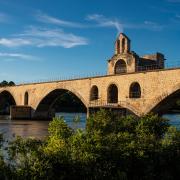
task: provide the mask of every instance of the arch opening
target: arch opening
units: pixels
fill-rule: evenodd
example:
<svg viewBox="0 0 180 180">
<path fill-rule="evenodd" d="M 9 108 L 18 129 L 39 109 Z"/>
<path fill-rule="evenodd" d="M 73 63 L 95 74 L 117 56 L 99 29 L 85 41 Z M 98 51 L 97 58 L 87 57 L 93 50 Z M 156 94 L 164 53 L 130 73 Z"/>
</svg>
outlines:
<svg viewBox="0 0 180 180">
<path fill-rule="evenodd" d="M 73 93 L 72 92 L 65 89 L 57 89 L 52 91 L 43 98 L 37 107 L 34 114 L 34 118 L 45 119 L 51 119 L 51 118 L 56 116 L 59 113 L 86 113 L 87 111 L 87 109 L 85 105 L 79 97 L 78 97 Z"/>
<path fill-rule="evenodd" d="M 108 87 L 107 98 L 108 103 L 118 103 L 118 89 L 116 85 L 114 84 L 112 84 Z"/>
<path fill-rule="evenodd" d="M 10 107 L 14 105 L 16 105 L 15 99 L 14 98 L 11 94 L 11 93 L 7 91 L 4 91 L 0 93 L 0 115 L 10 115 Z"/>
<path fill-rule="evenodd" d="M 98 100 L 99 96 L 99 91 L 97 86 L 95 85 L 91 88 L 90 95 L 90 101 L 97 100 Z"/>
<path fill-rule="evenodd" d="M 137 82 L 135 82 L 131 84 L 129 91 L 129 98 L 141 98 L 141 88 L 139 83 Z"/>
<path fill-rule="evenodd" d="M 125 72 L 127 72 L 127 68 L 126 63 L 125 61 L 121 59 L 122 60 L 118 60 L 115 65 L 115 74 L 127 73 Z"/>
<path fill-rule="evenodd" d="M 166 114 L 170 114 L 168 113 L 173 114 L 174 112 L 174 114 L 178 113 L 176 114 L 180 114 L 180 89 L 174 92 L 170 95 L 157 104 L 151 111 L 152 112 L 153 112 L 160 115 Z"/>
<path fill-rule="evenodd" d="M 29 103 L 29 96 L 28 92 L 25 92 L 24 99 L 24 105 L 28 105 Z"/>
<path fill-rule="evenodd" d="M 116 45 L 117 50 L 117 54 L 120 54 L 120 40 L 117 40 L 117 47 Z"/>
<path fill-rule="evenodd" d="M 122 53 L 126 52 L 125 51 L 125 38 L 123 38 L 122 41 Z"/>
</svg>

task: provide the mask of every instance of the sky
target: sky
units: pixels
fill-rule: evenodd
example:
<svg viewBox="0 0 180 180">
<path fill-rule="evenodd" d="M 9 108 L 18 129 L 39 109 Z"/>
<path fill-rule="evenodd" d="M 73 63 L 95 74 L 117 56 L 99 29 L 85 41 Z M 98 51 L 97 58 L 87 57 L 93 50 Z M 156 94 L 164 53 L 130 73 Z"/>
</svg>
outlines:
<svg viewBox="0 0 180 180">
<path fill-rule="evenodd" d="M 119 33 L 123 31 L 131 40 L 132 50 L 141 56 L 147 54 L 151 54 L 158 52 L 165 54 L 167 64 L 180 64 L 180 0 L 87 0 L 0 0 L 0 81 L 4 80 L 13 81 L 17 83 L 37 81 L 45 79 L 49 80 L 62 77 L 81 76 L 92 75 L 98 73 L 106 73 L 107 69 L 107 60 L 113 56 L 114 52 L 114 43 Z"/>
</svg>

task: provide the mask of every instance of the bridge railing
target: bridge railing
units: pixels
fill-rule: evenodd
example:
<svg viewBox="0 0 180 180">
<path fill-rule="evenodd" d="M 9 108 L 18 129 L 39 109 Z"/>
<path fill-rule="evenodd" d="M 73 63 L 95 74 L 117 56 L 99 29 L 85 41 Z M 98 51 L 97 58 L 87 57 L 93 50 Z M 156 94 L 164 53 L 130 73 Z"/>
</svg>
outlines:
<svg viewBox="0 0 180 180">
<path fill-rule="evenodd" d="M 122 107 L 128 102 L 124 101 L 110 102 L 104 100 L 94 100 L 89 102 L 89 107 Z"/>
<path fill-rule="evenodd" d="M 123 108 L 127 109 L 127 108 L 137 115 L 139 114 L 138 110 L 133 106 L 132 105 L 129 101 L 123 101 L 111 102 L 106 101 L 108 100 L 103 100 L 97 99 L 99 100 L 94 100 L 89 102 L 89 108 L 102 108 L 100 107 L 104 108 L 102 107 L 109 108 L 120 108 L 124 109 Z"/>
<path fill-rule="evenodd" d="M 42 79 L 27 81 L 23 81 L 16 83 L 17 85 L 30 84 L 45 83 L 51 82 L 62 81 L 67 81 L 79 79 L 91 78 L 93 77 L 106 76 L 107 74 L 107 72 L 94 72 L 96 73 L 83 74 L 77 75 L 63 76 L 55 77 L 51 77 L 46 79 Z"/>
<path fill-rule="evenodd" d="M 44 83 L 60 81 L 64 81 L 79 79 L 90 78 L 94 77 L 107 76 L 107 72 L 97 72 L 93 73 L 85 74 L 78 75 L 64 76 L 54 78 L 42 79 L 37 80 L 33 81 L 23 81 L 16 83 L 18 85 L 29 84 Z M 157 65 L 138 66 L 136 66 L 136 73 L 137 71 L 139 72 L 150 71 L 154 70 L 163 69 L 175 68 L 179 68 L 180 66 L 180 61 L 176 61 L 178 62 L 169 63 L 165 63 L 165 67 L 163 68 L 161 66 Z M 126 72 L 121 72 L 123 73 L 119 73 L 122 74 L 126 74 Z M 130 72 L 128 73 L 132 73 L 134 72 Z"/>
<path fill-rule="evenodd" d="M 152 65 L 140 66 L 136 66 L 136 71 L 148 71 L 162 69 L 177 68 L 179 68 L 180 66 L 180 61 L 176 61 L 178 62 L 169 63 L 165 63 L 164 66 L 164 67 L 161 65 L 154 64 Z"/>
</svg>

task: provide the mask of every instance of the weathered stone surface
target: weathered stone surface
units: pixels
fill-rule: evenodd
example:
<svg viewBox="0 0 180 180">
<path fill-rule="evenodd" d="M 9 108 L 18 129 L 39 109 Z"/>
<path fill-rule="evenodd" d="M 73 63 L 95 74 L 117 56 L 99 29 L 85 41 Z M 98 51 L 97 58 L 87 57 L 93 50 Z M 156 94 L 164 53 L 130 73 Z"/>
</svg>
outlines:
<svg viewBox="0 0 180 180">
<path fill-rule="evenodd" d="M 91 107 L 107 107 L 126 108 L 133 112 L 139 116 L 146 114 L 152 110 L 155 107 L 163 100 L 180 89 L 180 68 L 168 69 L 160 69 L 164 66 L 157 70 L 137 72 L 138 71 L 137 66 L 139 56 L 135 53 L 130 51 L 130 41 L 124 34 L 120 34 L 119 38 L 116 42 L 115 54 L 112 58 L 108 63 L 108 75 L 106 76 L 88 78 L 72 80 L 52 82 L 40 83 L 28 84 L 10 87 L 0 88 L 0 93 L 6 90 L 14 97 L 17 106 L 29 105 L 32 109 L 32 117 L 39 104 L 48 94 L 54 90 L 59 89 L 64 89 L 69 91 L 76 95 L 84 104 L 87 108 Z M 108 88 L 111 84 L 115 84 L 118 89 L 118 102 L 114 103 L 108 103 Z M 141 98 L 130 98 L 129 91 L 131 84 L 136 82 L 139 83 L 141 90 Z M 123 59 L 127 67 L 127 73 L 121 73 L 115 74 L 115 65 L 119 59 Z M 152 57 L 154 60 L 151 59 L 152 63 L 159 62 L 163 63 L 164 59 L 164 55 L 160 54 L 149 56 L 145 56 L 142 62 L 145 62 Z M 98 89 L 98 98 L 90 102 L 90 96 L 91 88 L 95 85 Z M 28 92 L 28 105 L 27 103 L 27 99 L 25 100 Z M 124 45 L 122 45 L 122 39 L 124 39 Z"/>
<path fill-rule="evenodd" d="M 116 84 L 118 88 L 118 98 L 119 104 L 125 108 L 129 109 L 139 116 L 145 114 L 149 112 L 160 102 L 165 98 L 180 89 L 180 67 L 179 69 L 159 70 L 148 72 L 142 72 L 132 73 L 120 75 L 112 75 L 100 77 L 88 78 L 76 80 L 54 82 L 22 85 L 11 87 L 0 88 L 0 93 L 5 90 L 11 93 L 14 98 L 17 105 L 24 105 L 24 96 L 27 91 L 29 95 L 29 101 L 28 105 L 32 107 L 35 110 L 42 99 L 48 94 L 52 91 L 56 89 L 65 89 L 70 91 L 76 95 L 85 105 L 86 107 L 90 107 L 90 91 L 92 86 L 95 85 L 98 87 L 99 93 L 99 97 L 98 101 L 107 102 L 107 90 L 110 84 Z M 129 91 L 130 85 L 134 82 L 138 82 L 141 87 L 141 98 L 135 99 L 129 98 Z"/>
</svg>

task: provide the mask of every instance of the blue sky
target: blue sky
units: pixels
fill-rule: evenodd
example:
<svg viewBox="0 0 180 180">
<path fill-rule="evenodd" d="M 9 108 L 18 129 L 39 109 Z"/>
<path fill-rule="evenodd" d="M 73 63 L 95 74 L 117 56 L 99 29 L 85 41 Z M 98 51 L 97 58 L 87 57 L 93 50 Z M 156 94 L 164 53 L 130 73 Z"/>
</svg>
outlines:
<svg viewBox="0 0 180 180">
<path fill-rule="evenodd" d="M 30 81 L 34 80 L 55 78 L 61 76 L 84 75 L 99 72 L 106 72 L 107 66 L 107 60 L 113 55 L 114 49 L 114 42 L 119 32 L 123 32 L 129 36 L 132 42 L 132 49 L 140 55 L 157 52 L 158 51 L 164 53 L 168 63 L 173 64 L 180 62 L 180 0 L 95 0 L 0 0 L 0 80 L 12 80 L 16 82 Z"/>
</svg>

